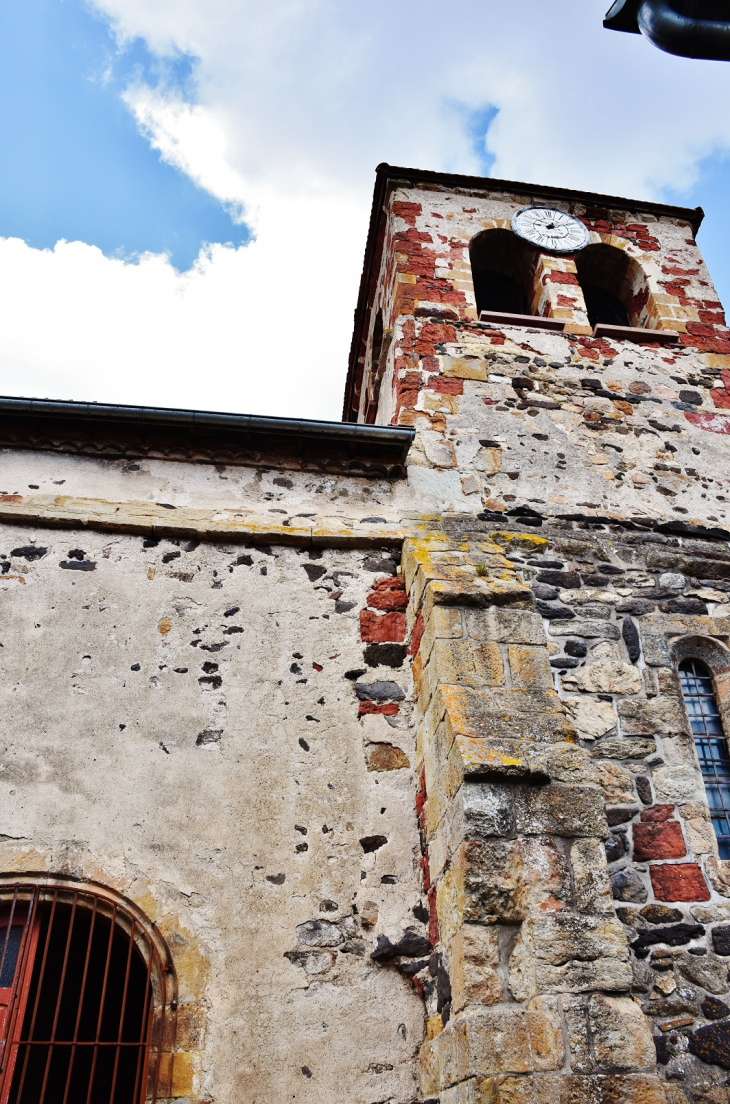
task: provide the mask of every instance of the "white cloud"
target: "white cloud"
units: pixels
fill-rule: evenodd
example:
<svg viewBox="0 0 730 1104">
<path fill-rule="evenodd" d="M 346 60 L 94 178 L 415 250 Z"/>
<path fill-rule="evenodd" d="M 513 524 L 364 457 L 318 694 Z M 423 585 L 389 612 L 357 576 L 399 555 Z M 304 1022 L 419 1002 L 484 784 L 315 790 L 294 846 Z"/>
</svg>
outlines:
<svg viewBox="0 0 730 1104">
<path fill-rule="evenodd" d="M 478 173 L 481 158 L 465 123 L 491 103 L 499 112 L 486 137 L 494 175 L 638 196 L 659 195 L 662 187 L 690 185 L 701 157 L 730 147 L 730 66 L 670 58 L 637 37 L 606 32 L 600 27 L 606 0 L 454 0 L 446 7 L 435 0 L 266 0 L 92 0 L 124 39 L 140 36 L 159 54 L 188 53 L 196 56 L 197 102 L 186 103 L 170 88 L 131 87 L 125 97 L 142 130 L 161 155 L 249 221 L 256 241 L 238 251 L 216 247 L 189 274 L 179 275 L 161 258 L 146 257 L 136 266 L 105 258 L 89 246 L 64 244 L 44 254 L 13 241 L 0 244 L 0 286 L 3 296 L 0 363 L 19 367 L 4 390 L 317 416 L 338 417 L 375 165 L 380 161 Z"/>
</svg>

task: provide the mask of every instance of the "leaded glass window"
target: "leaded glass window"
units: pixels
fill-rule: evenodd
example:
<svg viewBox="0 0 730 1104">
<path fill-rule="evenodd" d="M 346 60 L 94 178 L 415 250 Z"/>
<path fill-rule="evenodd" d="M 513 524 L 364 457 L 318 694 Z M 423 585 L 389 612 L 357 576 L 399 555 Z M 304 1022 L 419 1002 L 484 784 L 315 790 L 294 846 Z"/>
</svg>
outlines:
<svg viewBox="0 0 730 1104">
<path fill-rule="evenodd" d="M 700 661 L 688 659 L 680 663 L 679 670 L 685 706 L 688 714 L 705 786 L 710 813 L 717 838 L 720 859 L 730 859 L 730 756 L 710 672 Z"/>
</svg>

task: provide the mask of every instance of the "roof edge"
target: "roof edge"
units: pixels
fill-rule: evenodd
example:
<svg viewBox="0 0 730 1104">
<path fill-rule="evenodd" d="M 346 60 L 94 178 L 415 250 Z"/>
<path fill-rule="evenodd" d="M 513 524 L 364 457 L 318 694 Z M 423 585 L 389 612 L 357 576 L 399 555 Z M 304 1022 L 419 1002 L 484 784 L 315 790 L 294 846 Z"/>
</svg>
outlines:
<svg viewBox="0 0 730 1104">
<path fill-rule="evenodd" d="M 633 212 L 638 211 L 674 218 L 678 218 L 688 222 L 696 234 L 704 218 L 704 210 L 700 207 L 692 208 L 561 187 L 487 177 L 473 176 L 393 166 L 382 162 L 376 169 L 376 173 L 388 181 L 404 180 L 410 183 L 422 182 L 489 192 L 507 191 L 526 196 L 538 195 L 547 198 L 568 198 L 574 201 L 592 203 Z"/>
<path fill-rule="evenodd" d="M 20 439 L 27 434 L 29 440 L 37 437 L 32 427 L 40 424 L 66 431 L 71 424 L 89 434 L 125 434 L 132 430 L 151 438 L 163 435 L 184 434 L 189 439 L 224 433 L 229 440 L 245 444 L 255 438 L 259 446 L 267 442 L 285 444 L 296 450 L 299 442 L 311 449 L 342 446 L 352 455 L 377 453 L 393 463 L 404 464 L 415 431 L 407 427 L 380 426 L 177 408 L 167 408 L 0 396 L 0 426 L 9 422 Z"/>
</svg>

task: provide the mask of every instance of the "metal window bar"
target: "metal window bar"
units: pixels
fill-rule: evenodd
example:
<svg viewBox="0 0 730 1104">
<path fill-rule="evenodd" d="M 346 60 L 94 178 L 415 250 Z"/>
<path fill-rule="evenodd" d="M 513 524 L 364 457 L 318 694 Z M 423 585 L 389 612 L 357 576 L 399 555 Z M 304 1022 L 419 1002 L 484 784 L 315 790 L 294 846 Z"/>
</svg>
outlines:
<svg viewBox="0 0 730 1104">
<path fill-rule="evenodd" d="M 730 859 L 730 756 L 710 672 L 701 662 L 688 658 L 680 664 L 679 671 L 684 701 L 694 739 L 705 786 L 710 813 L 721 859 Z"/>
<path fill-rule="evenodd" d="M 12 989 L 0 1052 L 0 1104 L 154 1104 L 160 1079 L 161 1056 L 170 1052 L 172 1022 L 165 1022 L 171 992 L 167 980 L 173 977 L 156 944 L 143 929 L 140 921 L 124 906 L 90 890 L 55 886 L 0 884 L 0 976 Z M 10 936 L 14 921 L 22 920 L 22 938 Z M 10 963 L 14 940 L 19 946 L 14 962 Z"/>
</svg>

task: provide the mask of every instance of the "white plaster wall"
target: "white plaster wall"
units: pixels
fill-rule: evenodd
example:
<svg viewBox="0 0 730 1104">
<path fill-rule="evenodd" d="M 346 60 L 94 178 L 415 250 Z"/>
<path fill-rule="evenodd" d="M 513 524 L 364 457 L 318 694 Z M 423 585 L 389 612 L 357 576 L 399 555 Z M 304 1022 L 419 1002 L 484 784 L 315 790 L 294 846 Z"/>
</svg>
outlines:
<svg viewBox="0 0 730 1104">
<path fill-rule="evenodd" d="M 205 1026 L 195 1099 L 263 1104 L 296 1100 L 306 1104 L 373 1104 L 376 1100 L 409 1101 L 415 1096 L 414 1059 L 423 1035 L 423 1006 L 404 977 L 369 960 L 377 933 L 399 938 L 406 926 L 424 931 L 410 910 L 420 902 L 414 780 L 410 769 L 368 774 L 350 669 L 364 667 L 357 614 L 378 574 L 362 568 L 366 553 L 324 552 L 318 561 L 295 549 L 161 543 L 145 549 L 142 538 L 5 526 L 0 529 L 0 552 L 10 556 L 11 568 L 0 579 L 0 694 L 3 702 L 0 753 L 0 870 L 53 870 L 102 881 L 136 900 L 167 936 L 181 978 L 181 1015 L 187 1002 L 203 1004 Z M 330 969 L 313 974 L 283 957 L 297 948 L 296 926 L 313 919 L 336 922 L 348 917 L 365 954 L 339 953 Z M 392 742 L 412 757 L 407 715 L 392 728 L 383 717 L 368 718 L 368 738 Z M 389 842 L 373 854 L 363 854 L 361 837 L 384 834 Z M 359 925 L 365 900 L 378 906 L 378 921 L 368 930 Z M 337 614 L 329 595 L 336 586 L 353 609 Z M 302 565 L 316 563 L 327 571 L 312 584 Z M 61 568 L 60 563 L 95 562 L 94 570 Z M 35 560 L 13 549 L 47 549 Z M 376 673 L 408 685 L 400 671 Z M 200 732 L 218 733 L 207 743 L 197 745 Z M 199 682 L 200 677 L 221 677 L 221 685 Z M 336 903 L 336 911 L 321 912 L 324 900 Z M 69 557 L 69 551 L 83 551 L 84 562 Z"/>
</svg>

